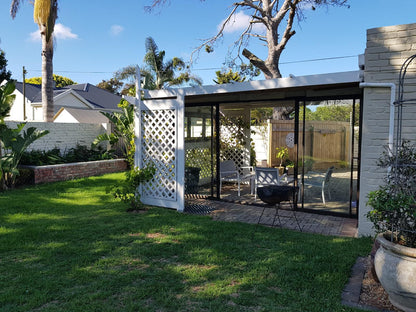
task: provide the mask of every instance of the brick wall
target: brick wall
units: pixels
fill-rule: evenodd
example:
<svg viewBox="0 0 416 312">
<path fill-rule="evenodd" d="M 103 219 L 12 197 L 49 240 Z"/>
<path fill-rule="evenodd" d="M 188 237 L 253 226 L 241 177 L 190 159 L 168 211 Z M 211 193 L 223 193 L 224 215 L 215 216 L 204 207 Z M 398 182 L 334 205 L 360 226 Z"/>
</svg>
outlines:
<svg viewBox="0 0 416 312">
<path fill-rule="evenodd" d="M 71 148 L 76 147 L 77 144 L 87 146 L 89 147 L 91 144 L 99 134 L 106 133 L 106 128 L 101 124 L 71 123 L 57 123 L 35 122 L 28 122 L 25 127 L 25 129 L 29 127 L 34 127 L 40 130 L 49 130 L 50 133 L 39 139 L 29 146 L 28 150 L 42 150 L 46 151 L 55 148 L 59 148 L 63 152 Z M 16 125 L 20 122 L 6 121 L 6 125 L 12 128 L 16 128 Z"/>
<path fill-rule="evenodd" d="M 361 175 L 359 224 L 359 235 L 373 235 L 372 225 L 365 216 L 371 207 L 366 207 L 367 196 L 370 191 L 375 190 L 382 182 L 387 169 L 377 167 L 377 161 L 388 142 L 390 107 L 390 88 L 364 88 L 363 125 Z M 364 82 L 369 83 L 394 83 L 398 88 L 398 82 L 400 69 L 405 60 L 412 55 L 416 54 L 416 24 L 400 25 L 370 29 L 367 32 L 367 40 L 365 56 Z M 416 141 L 416 104 L 412 107 L 405 107 L 403 123 L 403 138 Z M 416 86 L 415 63 L 409 70 L 406 76 L 405 87 L 405 98 L 416 98 Z"/>
<path fill-rule="evenodd" d="M 85 177 L 100 175 L 107 173 L 119 172 L 127 170 L 127 164 L 124 159 L 115 159 L 113 160 L 106 160 L 74 163 L 43 166 L 21 166 L 21 168 L 25 168 L 33 170 L 33 183 L 36 184 L 41 183 L 62 181 Z"/>
</svg>

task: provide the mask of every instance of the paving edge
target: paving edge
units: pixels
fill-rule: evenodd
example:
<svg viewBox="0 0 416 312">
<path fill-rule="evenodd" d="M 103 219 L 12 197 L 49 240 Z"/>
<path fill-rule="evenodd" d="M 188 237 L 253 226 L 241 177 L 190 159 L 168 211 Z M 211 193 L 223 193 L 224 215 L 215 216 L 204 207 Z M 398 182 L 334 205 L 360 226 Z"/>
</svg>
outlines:
<svg viewBox="0 0 416 312">
<path fill-rule="evenodd" d="M 390 310 L 379 309 L 371 306 L 363 305 L 359 303 L 362 285 L 363 280 L 366 269 L 366 262 L 368 261 L 368 257 L 358 257 L 351 271 L 351 275 L 342 293 L 341 302 L 343 305 L 368 311 L 372 311 L 391 312 Z"/>
</svg>

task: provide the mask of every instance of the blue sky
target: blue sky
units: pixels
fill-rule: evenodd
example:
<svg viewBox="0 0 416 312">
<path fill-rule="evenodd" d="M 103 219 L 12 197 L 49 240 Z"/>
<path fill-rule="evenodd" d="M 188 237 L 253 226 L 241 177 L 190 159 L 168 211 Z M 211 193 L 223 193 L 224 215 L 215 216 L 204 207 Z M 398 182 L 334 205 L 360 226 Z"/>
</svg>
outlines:
<svg viewBox="0 0 416 312">
<path fill-rule="evenodd" d="M 146 37 L 150 36 L 154 38 L 160 50 L 165 50 L 167 59 L 177 56 L 187 61 L 193 49 L 199 45 L 202 39 L 215 35 L 218 26 L 226 16 L 233 1 L 219 0 L 171 0 L 171 4 L 162 8 L 159 12 L 149 14 L 144 11 L 144 5 L 149 4 L 151 0 L 123 0 L 119 1 L 97 0 L 60 0 L 56 32 L 56 46 L 54 56 L 54 73 L 68 77 L 79 83 L 87 82 L 95 84 L 102 80 L 111 78 L 113 73 L 124 66 L 135 64 L 141 65 L 145 51 L 144 43 Z M 296 34 L 289 42 L 281 58 L 281 70 L 284 77 L 292 74 L 296 76 L 354 70 L 358 70 L 357 56 L 365 51 L 366 29 L 400 24 L 415 23 L 416 0 L 349 0 L 351 8 L 331 8 L 306 12 L 306 21 L 295 25 Z M 9 13 L 11 0 L 2 0 L 0 4 L 0 49 L 5 51 L 9 69 L 17 80 L 22 81 L 22 65 L 28 70 L 26 77 L 41 76 L 41 44 L 36 35 L 38 27 L 33 21 L 33 8 L 28 0 L 24 1 L 16 18 L 12 20 Z M 205 85 L 211 84 L 216 70 L 220 70 L 226 58 L 228 49 L 236 38 L 237 32 L 229 31 L 211 54 L 201 52 L 198 59 L 193 65 L 192 72 L 202 78 Z M 252 40 L 248 49 L 263 58 L 268 51 L 258 40 Z M 347 56 L 333 60 L 306 62 L 298 61 Z"/>
</svg>

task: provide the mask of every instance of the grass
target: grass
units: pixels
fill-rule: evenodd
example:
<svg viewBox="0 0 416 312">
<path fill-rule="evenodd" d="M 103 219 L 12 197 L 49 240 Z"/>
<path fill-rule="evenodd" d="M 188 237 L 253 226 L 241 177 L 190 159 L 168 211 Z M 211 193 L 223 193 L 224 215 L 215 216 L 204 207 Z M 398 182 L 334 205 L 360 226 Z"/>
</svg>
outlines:
<svg viewBox="0 0 416 312">
<path fill-rule="evenodd" d="M 153 208 L 144 213 L 126 213 L 126 206 L 105 193 L 105 188 L 122 179 L 123 174 L 112 174 L 104 176 L 36 186 L 0 193 L 0 311 L 272 311 L 356 311 L 340 304 L 342 290 L 348 279 L 351 268 L 357 257 L 367 255 L 371 248 L 371 241 L 367 239 L 342 238 L 301 233 L 285 230 L 239 223 L 214 222 L 208 217 L 183 214 L 167 209 Z"/>
</svg>

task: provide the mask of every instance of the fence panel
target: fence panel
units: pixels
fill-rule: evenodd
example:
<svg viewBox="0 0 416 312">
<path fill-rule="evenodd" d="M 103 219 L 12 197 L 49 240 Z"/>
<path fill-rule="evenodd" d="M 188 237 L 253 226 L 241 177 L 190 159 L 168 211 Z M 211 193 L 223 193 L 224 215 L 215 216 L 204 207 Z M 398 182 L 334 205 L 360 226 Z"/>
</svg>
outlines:
<svg viewBox="0 0 416 312">
<path fill-rule="evenodd" d="M 323 121 L 306 121 L 304 137 L 305 139 L 305 156 L 312 157 L 318 165 L 320 163 L 335 163 L 350 162 L 351 144 L 351 125 L 347 122 Z M 269 143 L 269 158 L 268 163 L 272 166 L 279 166 L 279 161 L 276 157 L 276 148 L 281 147 L 288 147 L 289 152 L 289 159 L 293 161 L 296 159 L 296 148 L 289 148 L 287 142 L 288 135 L 294 135 L 295 125 L 293 120 L 271 120 L 271 133 Z M 303 155 L 303 123 L 299 128 L 299 141 L 298 145 L 299 151 L 299 155 Z"/>
</svg>

